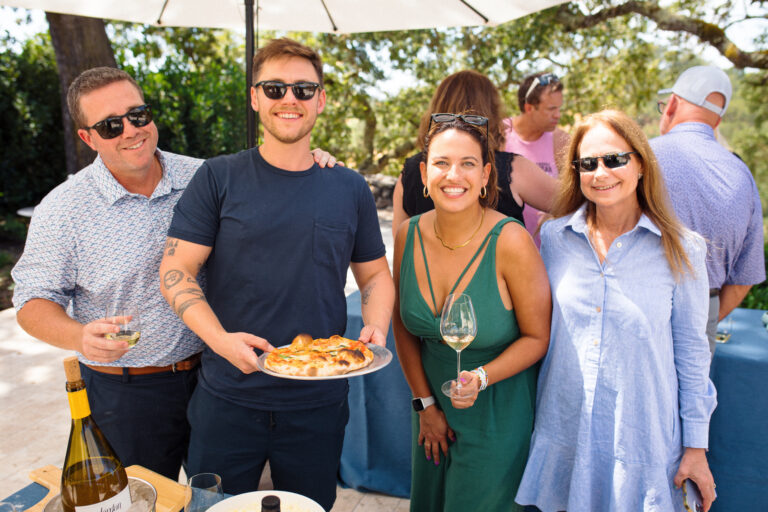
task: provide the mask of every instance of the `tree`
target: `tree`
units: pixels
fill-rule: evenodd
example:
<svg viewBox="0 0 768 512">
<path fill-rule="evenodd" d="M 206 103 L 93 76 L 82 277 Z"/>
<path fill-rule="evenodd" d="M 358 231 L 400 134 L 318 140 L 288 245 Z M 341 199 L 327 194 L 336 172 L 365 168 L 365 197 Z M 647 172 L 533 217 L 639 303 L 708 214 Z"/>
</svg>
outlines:
<svg viewBox="0 0 768 512">
<path fill-rule="evenodd" d="M 59 73 L 60 97 L 65 146 L 67 172 L 71 174 L 91 163 L 96 154 L 86 145 L 80 141 L 67 107 L 66 98 L 68 88 L 72 81 L 82 72 L 92 67 L 103 66 L 117 67 L 110 43 L 106 35 L 104 21 L 100 19 L 45 12 L 49 23 L 51 39 L 56 56 Z"/>
</svg>

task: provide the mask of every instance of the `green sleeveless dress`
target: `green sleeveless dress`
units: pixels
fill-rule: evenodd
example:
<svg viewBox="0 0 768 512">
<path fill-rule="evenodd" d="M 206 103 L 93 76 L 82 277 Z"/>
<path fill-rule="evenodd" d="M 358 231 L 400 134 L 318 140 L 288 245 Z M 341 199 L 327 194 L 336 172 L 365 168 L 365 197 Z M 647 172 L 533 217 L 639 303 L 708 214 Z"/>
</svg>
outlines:
<svg viewBox="0 0 768 512">
<path fill-rule="evenodd" d="M 442 342 L 439 330 L 440 316 L 434 316 L 426 301 L 435 302 L 427 261 L 423 256 L 432 297 L 425 300 L 419 290 L 414 267 L 414 240 L 417 233 L 421 251 L 415 253 L 424 255 L 424 248 L 418 224 L 420 216 L 414 216 L 410 222 L 400 270 L 400 312 L 403 323 L 409 332 L 421 339 L 421 358 L 432 392 L 456 435 L 456 441 L 450 444 L 448 456 L 442 456 L 439 466 L 426 459 L 423 447 L 418 446 L 419 422 L 418 413 L 412 413 L 412 467 L 411 512 L 520 511 L 524 508 L 513 502 L 526 464 L 533 426 L 537 371 L 536 365 L 481 392 L 472 408 L 460 410 L 454 408 L 440 389 L 444 381 L 456 378 L 456 352 Z M 496 243 L 503 225 L 517 220 L 509 218 L 499 221 L 487 236 L 453 288 L 479 255 L 487 248 L 475 273 L 464 292 L 472 297 L 479 329 L 475 339 L 461 354 L 461 370 L 471 370 L 494 359 L 520 335 L 514 312 L 506 309 L 499 294 L 496 276 Z"/>
</svg>

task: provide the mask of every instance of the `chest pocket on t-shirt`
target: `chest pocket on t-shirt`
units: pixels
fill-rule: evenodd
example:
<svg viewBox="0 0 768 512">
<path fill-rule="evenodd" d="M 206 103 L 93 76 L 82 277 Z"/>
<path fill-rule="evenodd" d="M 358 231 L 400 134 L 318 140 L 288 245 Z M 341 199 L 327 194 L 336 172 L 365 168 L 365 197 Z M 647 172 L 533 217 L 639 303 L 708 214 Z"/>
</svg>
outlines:
<svg viewBox="0 0 768 512">
<path fill-rule="evenodd" d="M 351 226 L 347 225 L 333 224 L 316 220 L 314 225 L 313 242 L 313 258 L 316 263 L 338 269 L 343 267 L 344 273 L 350 261 L 353 238 Z"/>
</svg>

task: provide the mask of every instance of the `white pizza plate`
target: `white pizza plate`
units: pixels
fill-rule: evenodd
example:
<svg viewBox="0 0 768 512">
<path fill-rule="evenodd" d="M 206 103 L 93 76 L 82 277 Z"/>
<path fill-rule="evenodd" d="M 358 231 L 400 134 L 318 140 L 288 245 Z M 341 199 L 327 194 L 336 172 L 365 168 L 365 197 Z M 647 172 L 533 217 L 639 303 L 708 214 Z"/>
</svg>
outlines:
<svg viewBox="0 0 768 512">
<path fill-rule="evenodd" d="M 280 378 L 299 380 L 328 380 L 349 378 L 364 375 L 375 372 L 385 367 L 392 361 L 393 357 L 392 353 L 387 348 L 372 344 L 367 344 L 368 348 L 373 352 L 374 358 L 371 364 L 363 368 L 345 374 L 329 376 L 315 376 L 317 377 L 286 375 L 277 373 L 265 367 L 264 363 L 267 353 L 264 353 L 258 357 L 257 364 L 258 368 L 265 373 Z"/>
<path fill-rule="evenodd" d="M 208 509 L 207 512 L 261 512 L 261 500 L 268 495 L 273 495 L 278 497 L 281 502 L 281 512 L 324 512 L 324 509 L 314 501 L 304 496 L 290 492 L 275 490 L 262 490 L 236 495 L 221 501 Z"/>
</svg>

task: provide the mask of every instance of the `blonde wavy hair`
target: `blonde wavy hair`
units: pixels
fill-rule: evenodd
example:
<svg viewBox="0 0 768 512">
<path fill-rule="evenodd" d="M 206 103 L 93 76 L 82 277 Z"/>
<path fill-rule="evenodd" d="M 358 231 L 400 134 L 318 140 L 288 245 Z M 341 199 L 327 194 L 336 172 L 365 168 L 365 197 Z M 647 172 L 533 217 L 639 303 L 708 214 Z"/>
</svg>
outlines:
<svg viewBox="0 0 768 512">
<path fill-rule="evenodd" d="M 694 271 L 681 241 L 689 231 L 678 220 L 670 203 L 664 180 L 654 154 L 643 131 L 629 116 L 618 110 L 607 109 L 587 116 L 575 125 L 569 148 L 560 162 L 560 171 L 559 185 L 550 214 L 553 219 L 571 214 L 580 208 L 582 204 L 587 203 L 587 223 L 590 229 L 594 226 L 596 212 L 595 205 L 584 196 L 581 189 L 579 172 L 572 166 L 573 161 L 579 159 L 579 147 L 586 133 L 596 126 L 601 124 L 610 128 L 628 143 L 640 162 L 642 175 L 636 191 L 639 204 L 642 211 L 661 231 L 661 240 L 669 266 L 677 278 Z"/>
</svg>

